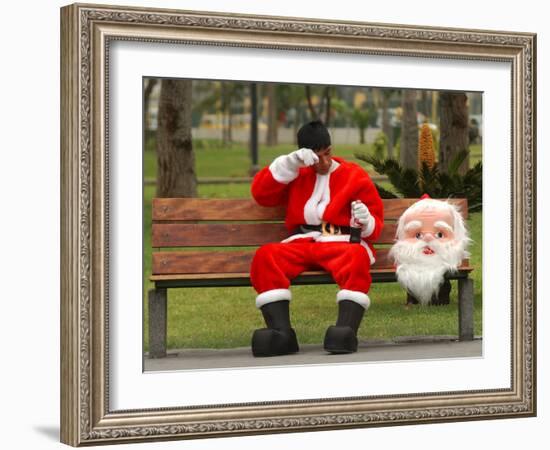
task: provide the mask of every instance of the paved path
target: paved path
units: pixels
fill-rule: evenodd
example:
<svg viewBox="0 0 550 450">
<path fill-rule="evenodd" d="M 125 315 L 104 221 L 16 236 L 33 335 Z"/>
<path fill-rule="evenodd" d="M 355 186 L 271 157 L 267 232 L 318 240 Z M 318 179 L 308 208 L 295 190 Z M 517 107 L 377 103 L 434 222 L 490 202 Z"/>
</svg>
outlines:
<svg viewBox="0 0 550 450">
<path fill-rule="evenodd" d="M 354 362 L 400 361 L 407 360 L 449 358 L 466 358 L 482 356 L 482 340 L 478 338 L 469 342 L 461 342 L 443 337 L 430 338 L 418 339 L 400 338 L 390 342 L 386 341 L 371 341 L 361 342 L 357 353 L 345 355 L 332 355 L 325 352 L 320 344 L 301 345 L 299 354 L 265 358 L 254 358 L 249 347 L 243 348 L 217 350 L 209 349 L 187 349 L 170 351 L 166 358 L 158 359 L 144 358 L 144 371 L 164 371 L 198 369 L 229 368 L 292 365 L 319 364 Z"/>
</svg>

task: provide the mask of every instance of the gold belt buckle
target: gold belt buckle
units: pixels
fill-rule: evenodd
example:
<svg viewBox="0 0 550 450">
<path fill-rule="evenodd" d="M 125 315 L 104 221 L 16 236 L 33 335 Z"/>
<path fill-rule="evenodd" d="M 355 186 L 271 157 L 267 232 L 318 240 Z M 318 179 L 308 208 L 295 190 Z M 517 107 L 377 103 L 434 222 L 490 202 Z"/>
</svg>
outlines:
<svg viewBox="0 0 550 450">
<path fill-rule="evenodd" d="M 326 236 L 333 235 L 339 235 L 341 234 L 341 230 L 339 226 L 338 225 L 334 225 L 330 223 L 326 222 L 323 221 L 321 225 L 322 235 Z"/>
</svg>

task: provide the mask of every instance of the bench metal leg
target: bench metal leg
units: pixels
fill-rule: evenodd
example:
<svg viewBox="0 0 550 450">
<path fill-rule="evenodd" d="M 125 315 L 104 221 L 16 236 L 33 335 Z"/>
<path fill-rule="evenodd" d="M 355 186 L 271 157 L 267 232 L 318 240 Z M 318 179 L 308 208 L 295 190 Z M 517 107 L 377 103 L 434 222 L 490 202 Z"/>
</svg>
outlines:
<svg viewBox="0 0 550 450">
<path fill-rule="evenodd" d="M 459 339 L 462 341 L 471 341 L 474 337 L 474 297 L 473 280 L 469 278 L 458 279 L 458 292 L 459 314 Z"/>
<path fill-rule="evenodd" d="M 166 356 L 167 326 L 167 288 L 157 288 L 149 290 L 148 295 L 149 317 L 149 358 L 161 358 Z"/>
</svg>

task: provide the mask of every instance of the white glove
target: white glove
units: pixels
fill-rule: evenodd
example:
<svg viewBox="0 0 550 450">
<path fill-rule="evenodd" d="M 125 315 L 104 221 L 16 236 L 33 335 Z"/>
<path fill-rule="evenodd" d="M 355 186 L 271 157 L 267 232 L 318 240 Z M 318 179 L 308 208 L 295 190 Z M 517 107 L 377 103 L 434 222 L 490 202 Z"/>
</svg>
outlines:
<svg viewBox="0 0 550 450">
<path fill-rule="evenodd" d="M 368 237 L 374 230 L 375 221 L 369 210 L 367 206 L 359 200 L 357 200 L 352 202 L 351 207 L 351 226 L 360 226 L 362 229 L 361 237 Z"/>
<path fill-rule="evenodd" d="M 274 178 L 279 182 L 286 184 L 297 178 L 300 168 L 311 166 L 318 162 L 319 158 L 312 149 L 302 148 L 287 155 L 283 155 L 276 158 L 269 167 L 270 170 Z"/>
<path fill-rule="evenodd" d="M 312 149 L 306 148 L 302 148 L 298 150 L 291 153 L 286 156 L 289 158 L 290 164 L 292 164 L 298 168 L 311 166 L 318 162 L 319 158 Z"/>
</svg>

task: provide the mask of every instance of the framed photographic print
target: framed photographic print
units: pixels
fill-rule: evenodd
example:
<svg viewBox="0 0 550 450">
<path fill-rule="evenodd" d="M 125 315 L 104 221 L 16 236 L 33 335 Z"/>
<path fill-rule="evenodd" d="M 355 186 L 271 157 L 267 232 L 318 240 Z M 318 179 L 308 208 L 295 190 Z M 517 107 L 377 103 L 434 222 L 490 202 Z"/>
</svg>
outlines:
<svg viewBox="0 0 550 450">
<path fill-rule="evenodd" d="M 62 8 L 62 150 L 62 398 L 61 441 L 74 446 L 165 439 L 177 439 L 527 416 L 536 415 L 535 288 L 535 136 L 536 38 L 534 34 L 394 25 L 76 4 Z M 266 358 L 254 336 L 274 318 L 263 314 L 264 305 L 290 300 L 286 289 L 259 289 L 249 270 L 262 245 L 287 239 L 290 206 L 257 205 L 254 185 L 265 170 L 285 178 L 273 168 L 276 160 L 305 162 L 299 130 L 307 123 L 323 123 L 331 139 L 326 176 L 334 181 L 347 165 L 368 174 L 384 208 L 384 226 L 373 247 L 357 245 L 370 259 L 372 283 L 368 296 L 357 292 L 333 271 L 332 278 L 319 266 L 294 274 L 290 315 L 301 347 L 298 353 L 290 348 Z M 471 242 L 455 271 L 442 273 L 440 289 L 422 305 L 400 285 L 388 253 L 399 228 L 399 217 L 425 193 L 459 207 Z M 351 240 L 354 222 L 339 231 L 304 214 L 304 222 L 320 241 Z M 335 352 L 327 336 L 334 323 L 349 325 L 359 346 Z M 345 299 L 369 309 L 357 323 L 336 315 Z M 316 170 L 326 153 L 314 151 Z M 275 273 L 265 264 L 260 266 L 263 274 Z M 443 237 L 443 227 L 427 235 Z"/>
<path fill-rule="evenodd" d="M 154 371 L 359 362 L 482 356 L 482 278 L 481 268 L 482 247 L 481 222 L 483 144 L 482 139 L 482 93 L 349 86 L 197 79 L 144 78 L 143 229 L 144 291 L 145 371 Z M 310 270 L 292 279 L 293 295 L 291 310 L 301 346 L 299 353 L 273 359 L 252 357 L 250 342 L 255 330 L 262 327 L 261 315 L 250 305 L 257 295 L 251 287 L 251 261 L 259 245 L 282 241 L 297 243 L 297 238 L 309 240 L 309 234 L 297 233 L 288 241 L 289 230 L 282 222 L 284 211 L 255 204 L 251 199 L 252 176 L 274 159 L 281 163 L 301 145 L 296 142 L 301 125 L 321 116 L 331 133 L 332 155 L 345 165 L 348 160 L 374 165 L 372 178 L 384 201 L 384 226 L 376 241 L 376 259 L 370 270 L 372 281 L 368 296 L 377 300 L 368 309 L 368 318 L 358 330 L 360 339 L 370 350 L 350 355 L 328 357 L 321 347 L 327 325 L 337 313 L 335 302 L 323 300 L 336 298 L 335 281 L 321 271 Z M 459 205 L 471 231 L 471 257 L 447 282 L 435 304 L 463 301 L 458 308 L 413 308 L 411 298 L 403 311 L 405 295 L 397 280 L 387 251 L 396 234 L 398 215 L 423 194 L 451 198 Z M 434 160 L 440 133 L 444 149 L 448 134 L 446 126 L 439 128 L 439 103 L 461 102 L 468 115 L 463 132 L 469 136 L 469 166 L 460 176 L 451 169 L 441 179 Z M 192 162 L 186 174 L 187 183 L 175 183 L 174 166 L 180 173 L 187 162 L 167 153 L 176 147 L 167 136 L 169 118 L 178 105 L 189 108 L 181 112 L 188 115 Z M 415 182 L 423 174 L 407 168 L 406 155 L 412 156 L 409 165 L 416 169 L 419 139 L 425 143 L 426 170 L 434 181 Z M 331 171 L 330 192 L 346 191 L 345 185 Z M 407 114 L 413 113 L 412 132 L 401 132 Z M 256 260 L 258 271 L 266 273 L 279 270 Z M 413 98 L 412 107 L 404 110 L 404 98 Z M 463 345 L 443 345 L 457 340 L 457 331 Z M 412 146 L 400 137 L 412 134 Z M 455 187 L 452 179 L 467 180 Z M 342 288 L 358 286 L 342 281 Z M 472 283 L 471 296 L 466 293 L 468 283 Z M 274 293 L 261 293 L 259 300 Z M 416 179 L 409 184 L 406 174 Z M 287 288 L 287 280 L 277 281 Z M 437 270 L 443 276 L 443 263 Z"/>
</svg>

